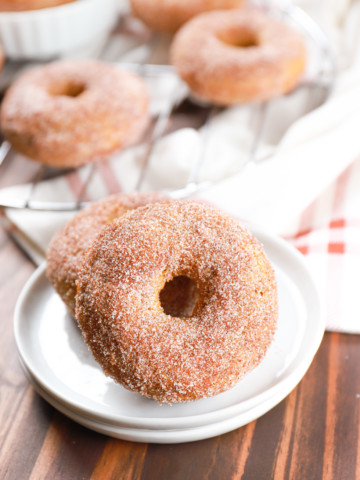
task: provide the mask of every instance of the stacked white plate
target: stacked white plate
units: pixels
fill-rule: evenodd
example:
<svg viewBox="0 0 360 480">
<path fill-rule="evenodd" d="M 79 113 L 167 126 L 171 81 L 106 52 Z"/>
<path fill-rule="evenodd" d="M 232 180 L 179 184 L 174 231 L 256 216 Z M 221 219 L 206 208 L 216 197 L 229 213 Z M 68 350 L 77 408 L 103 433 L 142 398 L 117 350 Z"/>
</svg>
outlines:
<svg viewBox="0 0 360 480">
<path fill-rule="evenodd" d="M 77 422 L 93 430 L 119 438 L 133 441 L 163 443 L 177 443 L 204 439 L 233 430 L 263 415 L 289 394 L 306 372 L 320 344 L 324 330 L 324 320 L 322 316 L 318 294 L 301 255 L 284 241 L 252 228 L 253 233 L 262 243 L 275 268 L 278 283 L 280 312 L 277 332 L 273 343 L 262 363 L 233 389 L 211 398 L 177 405 L 160 405 L 135 393 L 128 391 L 105 376 L 93 359 L 82 339 L 81 334 L 74 320 L 68 315 L 64 306 L 47 281 L 44 266 L 40 267 L 29 280 L 19 298 L 16 308 L 14 321 L 15 337 L 20 359 L 25 372 L 37 392 L 54 407 Z"/>
</svg>

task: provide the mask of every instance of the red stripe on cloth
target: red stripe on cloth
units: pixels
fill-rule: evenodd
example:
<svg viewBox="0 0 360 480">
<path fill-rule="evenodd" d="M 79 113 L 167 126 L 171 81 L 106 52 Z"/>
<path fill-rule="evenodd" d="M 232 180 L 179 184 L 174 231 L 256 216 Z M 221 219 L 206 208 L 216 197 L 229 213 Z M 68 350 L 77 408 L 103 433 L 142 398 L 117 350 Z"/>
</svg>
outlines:
<svg viewBox="0 0 360 480">
<path fill-rule="evenodd" d="M 321 255 L 340 254 L 353 255 L 360 256 L 360 245 L 356 238 L 355 240 L 343 242 L 342 241 L 336 242 L 330 242 L 326 245 L 320 242 L 314 243 L 309 242 L 309 244 L 304 243 L 294 244 L 295 248 L 302 253 L 310 255 L 314 254 L 317 255 L 321 254 Z"/>
<path fill-rule="evenodd" d="M 300 246 L 296 247 L 300 253 L 304 254 L 305 255 L 309 253 L 309 246 L 307 245 L 302 245 L 304 246 Z"/>
<path fill-rule="evenodd" d="M 345 228 L 346 224 L 346 222 L 344 218 L 337 218 L 339 219 L 334 219 L 330 221 L 329 226 L 329 228 L 333 229 L 337 228 L 337 229 L 341 228 Z"/>
<path fill-rule="evenodd" d="M 311 233 L 312 229 L 310 228 L 306 228 L 308 229 L 301 230 L 296 233 L 292 238 L 294 239 L 299 238 L 303 236 L 305 236 Z"/>
<path fill-rule="evenodd" d="M 327 248 L 328 253 L 333 254 L 344 254 L 346 250 L 346 247 L 344 242 L 340 242 L 338 243 L 329 243 L 328 246 L 328 250 Z"/>
<path fill-rule="evenodd" d="M 324 243 L 320 243 L 312 244 L 310 241 L 308 245 L 304 244 L 300 245 L 296 245 L 296 247 L 300 252 L 310 256 L 311 255 L 321 255 L 325 256 L 329 255 L 328 246 L 329 245 L 324 245 Z"/>
<path fill-rule="evenodd" d="M 100 161 L 97 165 L 97 169 L 104 183 L 109 195 L 112 194 L 117 193 L 122 191 L 122 187 L 117 178 L 115 173 L 112 168 L 109 161 Z"/>
</svg>

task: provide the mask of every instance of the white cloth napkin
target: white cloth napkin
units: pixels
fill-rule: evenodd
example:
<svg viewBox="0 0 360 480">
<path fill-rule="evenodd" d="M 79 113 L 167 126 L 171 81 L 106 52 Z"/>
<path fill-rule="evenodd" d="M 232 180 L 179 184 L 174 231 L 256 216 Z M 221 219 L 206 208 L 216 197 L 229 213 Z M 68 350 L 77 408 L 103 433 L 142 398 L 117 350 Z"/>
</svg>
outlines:
<svg viewBox="0 0 360 480">
<path fill-rule="evenodd" d="M 357 277 L 360 249 L 354 245 L 360 234 L 360 209 L 356 208 L 359 201 L 360 181 L 360 142 L 358 130 L 360 123 L 360 59 L 356 49 L 360 23 L 360 6 L 358 2 L 305 0 L 296 2 L 311 14 L 327 34 L 333 47 L 338 69 L 337 81 L 331 97 L 319 108 L 314 109 L 313 89 L 302 89 L 284 98 L 272 102 L 266 113 L 261 144 L 257 147 L 256 158 L 249 162 L 249 154 L 254 140 L 253 133 L 263 105 L 229 108 L 213 118 L 205 129 L 184 128 L 157 141 L 151 156 L 142 189 L 152 190 L 163 189 L 176 191 L 194 176 L 194 166 L 201 159 L 198 178 L 207 188 L 198 195 L 241 219 L 287 238 L 302 251 L 318 285 L 326 307 L 328 329 L 360 333 L 360 309 L 355 296 L 351 297 Z M 93 200 L 119 190 L 130 191 L 135 188 L 147 146 L 139 146 L 116 155 L 108 162 L 101 163 L 88 186 L 86 200 Z M 45 250 L 51 236 L 70 215 L 9 210 L 8 217 L 28 237 Z M 62 201 L 75 199 L 91 168 L 87 166 L 67 177 L 40 183 L 33 193 L 32 199 Z M 168 98 L 175 94 L 183 96 L 183 85 L 170 73 L 161 88 L 156 81 L 150 85 L 153 99 L 152 113 L 166 111 Z M 0 191 L 0 201 L 26 197 L 26 185 Z M 123 44 L 118 37 L 110 50 L 112 56 Z M 135 52 L 140 59 L 146 48 L 140 45 Z M 32 250 L 35 259 L 40 262 L 41 254 Z M 312 75 L 310 64 L 308 75 Z M 134 60 L 127 56 L 126 61 Z"/>
</svg>

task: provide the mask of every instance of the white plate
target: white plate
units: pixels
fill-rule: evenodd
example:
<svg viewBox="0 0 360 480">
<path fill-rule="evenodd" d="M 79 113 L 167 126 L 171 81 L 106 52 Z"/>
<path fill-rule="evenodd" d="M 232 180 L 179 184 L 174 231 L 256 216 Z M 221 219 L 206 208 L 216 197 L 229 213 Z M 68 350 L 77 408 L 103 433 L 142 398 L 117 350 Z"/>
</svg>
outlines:
<svg viewBox="0 0 360 480">
<path fill-rule="evenodd" d="M 258 418 L 268 411 L 282 400 L 282 394 L 280 393 L 261 403 L 256 405 L 242 413 L 218 422 L 210 423 L 192 428 L 164 430 L 158 430 L 121 427 L 93 419 L 70 408 L 58 401 L 43 389 L 23 366 L 28 377 L 38 394 L 40 395 L 54 407 L 69 418 L 86 427 L 97 432 L 128 441 L 153 443 L 170 444 L 196 441 L 206 439 L 232 431 Z"/>
<path fill-rule="evenodd" d="M 252 228 L 253 233 L 261 240 L 275 268 L 278 283 L 280 312 L 278 329 L 273 343 L 262 363 L 233 389 L 211 398 L 183 404 L 160 406 L 155 402 L 128 391 L 105 376 L 92 358 L 73 319 L 68 315 L 61 301 L 47 282 L 43 266 L 38 269 L 30 279 L 20 295 L 15 312 L 14 326 L 16 343 L 22 363 L 44 396 L 50 397 L 68 411 L 72 411 L 89 422 L 108 426 L 118 432 L 131 428 L 143 431 L 159 430 L 161 435 L 165 431 L 208 426 L 231 419 L 248 417 L 249 412 L 258 411 L 264 413 L 282 399 L 295 387 L 307 370 L 321 341 L 325 326 L 321 312 L 318 294 L 301 255 L 284 241 Z"/>
</svg>

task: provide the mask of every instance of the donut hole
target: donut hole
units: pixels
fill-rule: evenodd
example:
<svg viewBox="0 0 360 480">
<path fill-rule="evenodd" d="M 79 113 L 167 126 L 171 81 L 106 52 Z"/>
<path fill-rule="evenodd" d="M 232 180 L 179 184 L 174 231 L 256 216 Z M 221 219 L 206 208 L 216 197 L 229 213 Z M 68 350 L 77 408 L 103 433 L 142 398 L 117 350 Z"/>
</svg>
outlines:
<svg viewBox="0 0 360 480">
<path fill-rule="evenodd" d="M 49 90 L 49 94 L 53 96 L 63 96 L 75 98 L 79 96 L 86 90 L 86 86 L 84 83 L 72 81 L 66 81 L 68 82 L 63 82 L 52 85 Z"/>
<path fill-rule="evenodd" d="M 166 283 L 159 294 L 160 304 L 165 314 L 175 317 L 184 318 L 191 317 L 199 297 L 198 289 L 195 281 L 184 275 L 174 277 Z"/>
<path fill-rule="evenodd" d="M 223 32 L 218 35 L 218 39 L 223 43 L 229 46 L 237 48 L 242 48 L 259 47 L 260 43 L 258 36 L 254 31 L 246 29 L 241 30 L 231 30 Z"/>
</svg>

